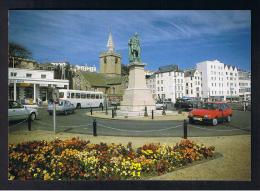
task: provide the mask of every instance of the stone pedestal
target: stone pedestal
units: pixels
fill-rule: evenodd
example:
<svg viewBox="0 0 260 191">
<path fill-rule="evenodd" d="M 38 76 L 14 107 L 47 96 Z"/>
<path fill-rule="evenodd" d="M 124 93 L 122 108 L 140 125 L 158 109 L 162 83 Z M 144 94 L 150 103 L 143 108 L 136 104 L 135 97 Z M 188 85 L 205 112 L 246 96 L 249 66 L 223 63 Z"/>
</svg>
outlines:
<svg viewBox="0 0 260 191">
<path fill-rule="evenodd" d="M 129 65 L 130 66 L 129 71 L 129 78 L 128 87 L 125 91 L 123 96 L 123 100 L 120 105 L 120 109 L 121 111 L 132 112 L 144 112 L 145 108 L 145 106 L 147 107 L 147 111 L 155 110 L 155 102 L 153 98 L 152 99 L 152 94 L 151 90 L 146 87 L 145 75 L 144 70 L 144 64 L 138 62 L 134 62 Z"/>
</svg>

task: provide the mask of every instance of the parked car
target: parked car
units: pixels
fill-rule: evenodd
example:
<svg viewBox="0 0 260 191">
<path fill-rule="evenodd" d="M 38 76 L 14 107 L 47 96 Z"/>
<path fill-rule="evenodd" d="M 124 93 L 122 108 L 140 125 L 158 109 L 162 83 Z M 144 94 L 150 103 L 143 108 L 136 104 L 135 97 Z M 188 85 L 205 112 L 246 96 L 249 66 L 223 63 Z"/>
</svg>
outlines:
<svg viewBox="0 0 260 191">
<path fill-rule="evenodd" d="M 204 103 L 203 103 L 201 108 L 195 109 L 189 112 L 188 119 L 189 117 L 189 123 L 193 123 L 197 121 L 208 123 L 209 123 L 215 126 L 216 124 L 217 126 L 218 122 L 226 120 L 228 122 L 232 121 L 231 120 L 232 114 L 233 112 L 231 108 L 227 103 L 221 102 L 206 102 Z"/>
<path fill-rule="evenodd" d="M 193 108 L 193 104 L 191 100 L 189 99 L 177 99 L 175 104 L 174 105 L 175 108 L 178 109 L 183 109 L 187 111 L 191 111 L 189 110 Z"/>
<path fill-rule="evenodd" d="M 8 115 L 8 119 L 9 121 L 24 120 L 29 118 L 33 121 L 38 117 L 38 113 L 37 109 L 33 108 L 30 108 L 25 106 L 21 104 L 16 101 L 9 101 Z"/>
<path fill-rule="evenodd" d="M 66 115 L 70 113 L 70 114 L 74 113 L 74 112 L 76 108 L 70 101 L 65 100 L 61 100 L 57 103 L 56 108 L 56 114 L 58 114 L 62 113 Z M 47 110 L 50 116 L 51 115 L 53 114 L 53 102 L 51 102 L 50 104 L 49 102 L 48 109 L 49 110 Z"/>
<path fill-rule="evenodd" d="M 158 102 L 160 101 L 156 102 L 155 107 L 156 105 L 156 109 L 160 110 L 161 109 L 166 108 L 166 104 L 162 102 Z"/>
</svg>

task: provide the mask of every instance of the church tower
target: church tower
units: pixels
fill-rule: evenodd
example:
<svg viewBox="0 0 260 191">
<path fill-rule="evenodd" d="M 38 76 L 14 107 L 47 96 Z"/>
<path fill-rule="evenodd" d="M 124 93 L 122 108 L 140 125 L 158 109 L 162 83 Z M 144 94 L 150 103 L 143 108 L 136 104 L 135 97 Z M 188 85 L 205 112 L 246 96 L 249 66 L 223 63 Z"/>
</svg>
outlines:
<svg viewBox="0 0 260 191">
<path fill-rule="evenodd" d="M 100 59 L 100 73 L 106 74 L 110 76 L 114 76 L 121 75 L 121 55 L 115 52 L 115 49 L 113 40 L 111 32 L 110 31 L 107 45 L 107 50 L 106 52 L 102 52 L 99 57 Z"/>
</svg>

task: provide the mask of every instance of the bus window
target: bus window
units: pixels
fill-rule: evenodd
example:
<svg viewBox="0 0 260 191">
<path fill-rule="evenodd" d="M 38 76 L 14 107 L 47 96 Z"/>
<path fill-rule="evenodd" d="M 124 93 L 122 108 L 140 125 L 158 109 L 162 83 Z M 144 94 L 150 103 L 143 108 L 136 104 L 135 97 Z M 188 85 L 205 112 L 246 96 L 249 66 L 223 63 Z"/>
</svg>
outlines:
<svg viewBox="0 0 260 191">
<path fill-rule="evenodd" d="M 87 99 L 90 99 L 91 95 L 90 97 L 90 94 L 87 94 Z"/>
<path fill-rule="evenodd" d="M 71 93 L 71 98 L 75 98 L 75 93 Z"/>
<path fill-rule="evenodd" d="M 59 98 L 64 98 L 64 92 L 59 92 Z"/>
<path fill-rule="evenodd" d="M 86 98 L 86 94 L 85 93 L 81 93 L 81 98 L 84 99 Z"/>
<path fill-rule="evenodd" d="M 102 99 L 102 95 L 99 95 L 99 99 Z"/>
<path fill-rule="evenodd" d="M 91 94 L 91 99 L 95 99 L 95 94 Z"/>
<path fill-rule="evenodd" d="M 80 98 L 80 93 L 76 93 L 76 98 Z"/>
<path fill-rule="evenodd" d="M 70 98 L 70 94 L 71 93 L 67 92 L 67 98 Z"/>
</svg>

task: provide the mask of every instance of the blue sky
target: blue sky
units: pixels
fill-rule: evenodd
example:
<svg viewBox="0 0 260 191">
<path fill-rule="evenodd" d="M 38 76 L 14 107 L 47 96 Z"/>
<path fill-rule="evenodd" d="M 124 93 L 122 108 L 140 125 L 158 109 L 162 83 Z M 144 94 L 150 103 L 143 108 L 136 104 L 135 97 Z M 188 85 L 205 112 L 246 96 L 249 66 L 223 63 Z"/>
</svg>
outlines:
<svg viewBox="0 0 260 191">
<path fill-rule="evenodd" d="M 118 11 L 70 10 L 57 11 L 53 10 L 12 10 L 9 14 L 9 41 L 20 43 L 29 49 L 33 54 L 33 58 L 39 62 L 58 61 L 68 61 L 72 64 L 82 64 L 95 65 L 99 69 L 99 56 L 100 52 L 105 51 L 110 29 L 112 33 L 116 51 L 122 55 L 122 60 L 123 64 L 128 64 L 128 40 L 136 31 L 140 37 L 142 50 L 141 55 L 142 62 L 147 64 L 146 69 L 156 70 L 161 66 L 171 64 L 178 64 L 181 69 L 195 67 L 196 63 L 207 60 L 218 60 L 226 64 L 234 65 L 247 70 L 251 70 L 251 15 L 250 11 L 179 11 L 174 10 L 164 11 Z"/>
</svg>

